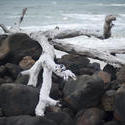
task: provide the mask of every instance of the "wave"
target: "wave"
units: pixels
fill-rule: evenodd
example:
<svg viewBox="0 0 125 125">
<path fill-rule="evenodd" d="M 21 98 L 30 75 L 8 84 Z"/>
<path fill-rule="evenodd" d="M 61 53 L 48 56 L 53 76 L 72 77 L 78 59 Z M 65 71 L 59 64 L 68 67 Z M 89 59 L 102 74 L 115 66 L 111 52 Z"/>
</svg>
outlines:
<svg viewBox="0 0 125 125">
<path fill-rule="evenodd" d="M 104 21 L 106 15 L 101 15 L 97 14 L 99 15 L 95 14 L 97 15 L 93 14 L 80 14 L 74 13 L 72 14 L 62 14 L 63 16 L 76 19 L 86 20 L 89 21 L 87 20 L 96 21 Z"/>
<path fill-rule="evenodd" d="M 121 7 L 125 7 L 125 4 L 109 4 L 100 3 L 96 4 L 92 4 L 95 6 L 108 6 Z"/>
</svg>

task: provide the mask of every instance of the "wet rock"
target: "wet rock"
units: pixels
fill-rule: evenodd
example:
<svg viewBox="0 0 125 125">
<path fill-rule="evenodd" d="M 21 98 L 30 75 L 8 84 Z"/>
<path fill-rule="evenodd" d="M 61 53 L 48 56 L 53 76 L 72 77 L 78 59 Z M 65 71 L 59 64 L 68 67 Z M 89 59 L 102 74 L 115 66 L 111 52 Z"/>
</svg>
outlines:
<svg viewBox="0 0 125 125">
<path fill-rule="evenodd" d="M 104 116 L 104 112 L 102 110 L 95 108 L 89 108 L 91 109 L 87 109 L 83 114 L 80 114 L 82 115 L 78 118 L 77 123 L 76 125 L 103 125 L 104 120 L 103 122 Z"/>
<path fill-rule="evenodd" d="M 87 66 L 87 68 L 93 69 L 95 71 L 100 71 L 101 70 L 100 65 L 99 63 L 93 62 L 94 63 L 89 63 Z"/>
<path fill-rule="evenodd" d="M 9 35 L 8 41 L 10 50 L 9 53 L 7 60 L 7 62 L 14 63 L 18 64 L 22 59 L 22 58 L 26 56 L 30 56 L 35 60 L 37 60 L 39 57 L 42 51 L 42 49 L 39 44 L 39 43 L 33 40 L 25 34 L 23 33 L 17 33 L 15 34 L 14 34 L 10 36 Z"/>
<path fill-rule="evenodd" d="M 6 122 L 6 118 L 4 117 L 0 117 L 0 125 L 7 125 L 5 124 Z"/>
<path fill-rule="evenodd" d="M 7 76 L 2 77 L 4 78 L 0 78 L 0 85 L 7 83 L 12 83 L 13 82 L 12 78 L 11 78 Z"/>
<path fill-rule="evenodd" d="M 19 66 L 24 70 L 26 70 L 30 68 L 35 64 L 35 60 L 32 59 L 32 57 L 28 56 L 24 57 L 23 58 L 19 63 Z"/>
<path fill-rule="evenodd" d="M 108 72 L 110 75 L 111 73 L 111 79 L 112 81 L 116 79 L 116 76 L 117 68 L 116 68 L 109 64 L 107 64 L 103 69 L 103 71 Z"/>
<path fill-rule="evenodd" d="M 111 80 L 111 75 L 109 73 L 102 71 L 100 71 L 97 73 L 100 78 L 105 82 L 103 83 L 109 83 Z"/>
<path fill-rule="evenodd" d="M 7 75 L 11 76 L 14 80 L 16 79 L 18 75 L 21 71 L 21 69 L 18 65 L 9 63 L 8 62 L 5 66 L 7 70 Z"/>
<path fill-rule="evenodd" d="M 34 117 L 26 115 L 22 116 L 18 116 L 6 117 L 0 118 L 0 122 L 1 124 L 0 125 L 56 125 L 58 124 L 54 123 L 54 121 L 47 119 L 43 117 Z"/>
<path fill-rule="evenodd" d="M 76 81 L 72 80 L 67 81 L 64 88 L 64 100 L 67 104 L 70 107 L 68 108 L 72 108 L 75 111 L 79 111 L 80 109 L 89 107 L 94 106 L 96 106 L 99 102 L 104 92 L 104 83 L 102 79 L 101 79 L 96 75 L 90 76 L 86 75 L 83 75 L 76 78 L 78 79 Z"/>
<path fill-rule="evenodd" d="M 16 78 L 15 83 L 20 84 L 27 85 L 29 79 L 29 75 L 24 75 L 20 74 L 17 76 L 17 80 Z"/>
<path fill-rule="evenodd" d="M 12 84 L 4 84 L 0 86 L 0 106 L 4 115 L 6 116 L 23 115 L 33 115 L 35 110 L 35 108 L 38 102 L 39 93 L 37 89 L 29 86 L 27 86 L 20 84 L 14 84 L 10 83 Z"/>
<path fill-rule="evenodd" d="M 5 59 L 3 58 L 6 58 L 9 52 L 8 40 L 7 36 L 8 37 L 7 35 L 0 35 L 0 65 L 5 62 L 1 62 Z"/>
<path fill-rule="evenodd" d="M 1 65 L 0 68 L 0 76 L 4 76 L 7 71 L 6 67 L 3 65 Z"/>
<path fill-rule="evenodd" d="M 114 121 L 110 121 L 104 124 L 105 125 L 120 125 L 118 122 Z"/>
<path fill-rule="evenodd" d="M 61 107 L 55 106 L 50 106 L 46 108 L 46 112 L 61 112 L 62 111 Z"/>
<path fill-rule="evenodd" d="M 121 85 L 119 81 L 117 80 L 113 80 L 115 81 L 112 81 L 109 83 L 105 85 L 105 89 L 108 90 L 112 89 L 113 90 L 118 90 L 116 89 L 120 88 Z"/>
<path fill-rule="evenodd" d="M 0 78 L 0 85 L 4 83 L 6 83 L 4 79 L 2 78 Z"/>
<path fill-rule="evenodd" d="M 67 67 L 66 68 L 70 70 L 76 74 L 81 75 L 79 74 L 84 74 L 84 70 L 81 68 L 86 68 L 86 67 L 89 63 L 90 62 L 89 59 L 85 58 L 87 57 L 77 55 L 73 55 L 69 54 L 71 55 L 65 55 L 60 59 L 57 60 L 57 63 L 62 64 L 63 64 Z M 87 73 L 87 70 L 86 71 Z"/>
<path fill-rule="evenodd" d="M 125 66 L 121 67 L 121 68 L 117 73 L 117 79 L 120 83 L 125 84 Z"/>
<path fill-rule="evenodd" d="M 0 117 L 4 116 L 3 115 L 1 107 L 0 110 Z M 0 123 L 0 125 L 1 125 L 1 124 Z"/>
<path fill-rule="evenodd" d="M 102 105 L 104 110 L 107 111 L 113 111 L 114 109 L 114 99 L 116 91 L 114 90 L 109 90 L 107 91 L 106 91 L 102 98 Z"/>
<path fill-rule="evenodd" d="M 67 113 L 61 112 L 50 112 L 48 113 L 47 113 L 45 117 L 48 119 L 53 120 L 55 122 L 56 122 L 57 125 L 75 125 L 73 120 L 72 119 Z"/>
<path fill-rule="evenodd" d="M 116 119 L 120 119 L 118 120 L 123 121 L 125 122 L 125 86 L 121 86 L 117 91 L 115 97 L 115 102 L 114 106 L 115 114 Z"/>
<path fill-rule="evenodd" d="M 59 83 L 57 84 L 58 83 L 53 83 L 52 86 L 50 93 L 50 97 L 56 100 L 60 99 L 63 95 L 62 91 L 59 89 Z"/>
</svg>

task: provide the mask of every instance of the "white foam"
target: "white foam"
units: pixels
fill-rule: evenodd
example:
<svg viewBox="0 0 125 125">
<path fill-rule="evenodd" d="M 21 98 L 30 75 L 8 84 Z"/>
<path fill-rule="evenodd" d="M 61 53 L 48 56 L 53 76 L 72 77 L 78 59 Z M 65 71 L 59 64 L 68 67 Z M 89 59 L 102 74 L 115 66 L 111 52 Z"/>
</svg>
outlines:
<svg viewBox="0 0 125 125">
<path fill-rule="evenodd" d="M 125 7 L 125 4 L 116 4 L 118 3 L 114 4 L 110 4 L 98 3 L 99 4 L 94 4 L 92 5 L 99 6 L 110 6 L 121 7 Z"/>
</svg>

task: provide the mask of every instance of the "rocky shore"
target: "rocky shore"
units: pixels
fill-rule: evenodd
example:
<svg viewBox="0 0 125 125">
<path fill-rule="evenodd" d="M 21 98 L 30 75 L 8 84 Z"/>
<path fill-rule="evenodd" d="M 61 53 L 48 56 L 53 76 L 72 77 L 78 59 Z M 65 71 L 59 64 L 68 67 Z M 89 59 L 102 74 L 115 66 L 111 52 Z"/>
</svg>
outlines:
<svg viewBox="0 0 125 125">
<path fill-rule="evenodd" d="M 39 96 L 39 91 L 41 86 L 42 80 L 42 69 L 38 78 L 38 84 L 36 88 L 31 86 L 27 86 L 28 76 L 23 76 L 19 73 L 22 71 L 30 68 L 35 62 L 39 57 L 42 52 L 42 49 L 39 44 L 35 41 L 31 39 L 25 34 L 21 33 L 18 33 L 11 36 L 3 35 L 0 36 L 0 125 L 125 125 L 125 66 L 120 68 L 116 68 L 111 65 L 107 64 L 102 70 L 99 63 L 90 63 L 90 61 L 87 57 L 75 55 L 65 55 L 60 59 L 54 59 L 59 64 L 63 64 L 77 76 L 77 80 L 73 80 L 65 81 L 54 74 L 53 75 L 53 83 L 50 95 L 50 97 L 56 100 L 60 100 L 62 107 L 49 107 L 46 109 L 45 116 L 41 117 L 35 116 L 35 108 L 38 102 Z"/>
</svg>

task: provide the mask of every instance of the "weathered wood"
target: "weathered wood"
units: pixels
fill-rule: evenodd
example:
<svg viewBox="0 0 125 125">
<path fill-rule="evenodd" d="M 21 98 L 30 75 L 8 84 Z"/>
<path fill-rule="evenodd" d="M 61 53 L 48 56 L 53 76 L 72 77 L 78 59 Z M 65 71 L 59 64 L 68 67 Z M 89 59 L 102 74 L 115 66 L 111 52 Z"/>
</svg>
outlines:
<svg viewBox="0 0 125 125">
<path fill-rule="evenodd" d="M 74 42 L 70 42 L 75 40 L 72 37 L 71 39 L 59 40 L 60 39 L 53 40 L 54 47 L 59 50 L 65 51 L 66 52 L 74 54 L 83 55 L 91 58 L 100 60 L 108 63 L 115 64 L 120 65 L 118 66 L 125 64 L 125 60 L 121 59 L 116 56 L 111 55 L 114 54 L 121 54 L 125 53 L 125 43 L 123 42 L 119 43 L 120 41 L 119 42 L 115 41 L 113 42 L 115 43 L 110 42 L 110 40 L 108 41 L 97 40 L 96 42 L 96 40 L 92 41 L 83 40 L 81 45 L 71 44 Z M 77 42 L 77 38 L 75 38 L 76 40 Z M 98 46 L 95 46 L 96 45 Z"/>
<path fill-rule="evenodd" d="M 116 17 L 112 15 L 107 15 L 109 16 L 106 16 L 104 25 L 103 34 L 104 39 L 106 39 L 110 37 L 111 37 L 111 30 L 114 25 L 112 22 L 113 21 L 117 20 L 116 19 Z"/>
<path fill-rule="evenodd" d="M 60 102 L 55 100 L 54 100 L 49 97 L 50 92 L 52 84 L 52 72 L 55 72 L 58 76 L 63 77 L 66 81 L 70 77 L 74 79 L 76 79 L 75 73 L 74 75 L 70 70 L 65 70 L 65 67 L 61 65 L 55 64 L 54 59 L 55 55 L 54 51 L 54 47 L 53 46 L 49 44 L 48 39 L 44 36 L 39 36 L 32 34 L 31 37 L 36 40 L 36 38 L 43 49 L 42 55 L 40 57 L 33 66 L 28 70 L 21 73 L 24 75 L 26 74 L 30 76 L 29 80 L 28 85 L 34 85 L 32 86 L 36 87 L 38 76 L 38 75 L 42 67 L 43 69 L 43 81 L 42 86 L 40 92 L 39 101 L 37 106 L 36 107 L 35 111 L 36 115 L 41 116 L 45 115 L 44 114 L 45 108 L 50 105 L 56 105 Z"/>
</svg>

